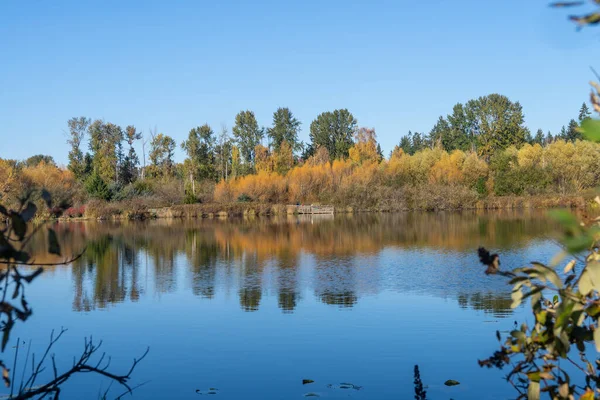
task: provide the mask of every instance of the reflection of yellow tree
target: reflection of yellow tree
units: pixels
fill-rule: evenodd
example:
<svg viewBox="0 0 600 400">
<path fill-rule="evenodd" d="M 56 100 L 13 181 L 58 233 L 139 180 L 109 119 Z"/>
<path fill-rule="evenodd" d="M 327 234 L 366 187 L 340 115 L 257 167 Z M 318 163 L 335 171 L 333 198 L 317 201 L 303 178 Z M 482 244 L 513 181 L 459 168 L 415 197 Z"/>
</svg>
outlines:
<svg viewBox="0 0 600 400">
<path fill-rule="evenodd" d="M 248 252 L 242 256 L 240 267 L 241 280 L 239 292 L 240 304 L 243 310 L 248 311 L 257 311 L 259 307 L 262 296 L 262 264 L 258 262 L 258 260 L 255 254 Z"/>
<path fill-rule="evenodd" d="M 155 292 L 167 293 L 176 290 L 175 260 L 178 255 L 186 257 L 187 262 L 180 264 L 189 272 L 193 293 L 210 298 L 214 296 L 217 276 L 227 279 L 238 276 L 238 292 L 242 309 L 257 310 L 261 300 L 263 287 L 263 267 L 273 264 L 279 307 L 285 312 L 294 310 L 300 298 L 299 261 L 303 253 L 314 255 L 317 260 L 314 277 L 315 295 L 325 303 L 352 305 L 357 301 L 357 286 L 364 278 L 349 261 L 358 255 L 369 256 L 378 255 L 383 248 L 427 248 L 439 251 L 473 251 L 473 242 L 501 250 L 521 247 L 550 230 L 549 222 L 531 211 L 487 213 L 442 214 L 372 214 L 341 216 L 313 223 L 311 218 L 290 217 L 249 221 L 189 220 L 162 220 L 146 222 L 100 223 L 69 223 L 55 225 L 65 256 L 76 254 L 87 245 L 87 252 L 71 266 L 74 285 L 74 309 L 88 310 L 128 299 L 137 300 L 147 287 L 145 278 L 153 278 Z M 42 257 L 48 246 L 46 236 L 40 235 L 33 238 L 29 249 L 39 263 L 61 261 L 56 256 Z M 467 306 L 493 309 L 493 304 L 473 298 Z M 140 268 L 146 258 L 150 273 Z M 335 285 L 322 284 L 328 280 L 340 282 Z M 222 285 L 229 288 L 235 284 L 231 281 Z"/>
</svg>

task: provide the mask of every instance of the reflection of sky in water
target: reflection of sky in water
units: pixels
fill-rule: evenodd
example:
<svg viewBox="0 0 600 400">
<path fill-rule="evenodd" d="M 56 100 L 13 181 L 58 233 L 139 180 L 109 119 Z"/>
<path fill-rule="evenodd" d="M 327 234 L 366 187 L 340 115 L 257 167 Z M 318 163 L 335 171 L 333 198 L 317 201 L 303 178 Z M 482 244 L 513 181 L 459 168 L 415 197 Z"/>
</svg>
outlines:
<svg viewBox="0 0 600 400">
<path fill-rule="evenodd" d="M 136 381 L 152 380 L 138 391 L 135 398 L 197 398 L 196 389 L 219 388 L 219 399 L 259 398 L 264 399 L 300 398 L 305 392 L 316 392 L 327 398 L 399 399 L 413 397 L 412 372 L 417 362 L 431 398 L 482 398 L 506 398 L 514 395 L 497 372 L 478 368 L 476 360 L 489 356 L 497 347 L 494 331 L 511 329 L 514 319 L 523 319 L 510 310 L 509 288 L 501 278 L 485 276 L 475 254 L 474 231 L 481 237 L 481 244 L 501 250 L 502 266 L 519 266 L 533 259 L 550 259 L 557 246 L 544 238 L 550 228 L 534 219 L 511 218 L 502 221 L 485 217 L 444 215 L 424 222 L 439 223 L 428 244 L 427 229 L 416 228 L 409 233 L 407 219 L 401 228 L 395 219 L 368 217 L 359 221 L 329 220 L 295 223 L 241 222 L 237 229 L 235 224 L 200 222 L 176 224 L 166 227 L 160 224 L 85 226 L 84 234 L 64 233 L 63 240 L 88 242 L 88 252 L 78 265 L 50 270 L 35 282 L 29 297 L 35 313 L 30 322 L 17 328 L 14 337 L 31 338 L 39 348 L 45 344 L 51 329 L 66 326 L 70 332 L 56 347 L 65 364 L 81 347 L 83 335 L 90 334 L 103 339 L 117 369 L 150 346 L 152 352 L 136 373 Z M 72 382 L 64 398 L 95 398 L 102 381 L 87 375 Z M 364 387 L 359 391 L 332 390 L 325 385 L 348 381 Z M 457 379 L 463 383 L 454 389 L 442 386 L 445 379 Z M 316 384 L 301 386 L 303 378 L 315 379 Z"/>
</svg>

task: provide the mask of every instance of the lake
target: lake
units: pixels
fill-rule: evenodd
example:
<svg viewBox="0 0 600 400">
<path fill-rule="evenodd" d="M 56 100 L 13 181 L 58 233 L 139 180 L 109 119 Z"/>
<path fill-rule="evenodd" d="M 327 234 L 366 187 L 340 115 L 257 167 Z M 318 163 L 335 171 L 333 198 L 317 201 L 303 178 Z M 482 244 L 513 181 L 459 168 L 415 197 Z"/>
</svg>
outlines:
<svg viewBox="0 0 600 400">
<path fill-rule="evenodd" d="M 194 399 L 206 396 L 224 399 L 299 399 L 310 393 L 326 398 L 387 399 L 414 399 L 413 368 L 418 363 L 429 399 L 504 399 L 517 397 L 502 377 L 502 371 L 481 369 L 476 362 L 497 350 L 496 330 L 506 331 L 525 318 L 525 309 L 510 310 L 510 288 L 501 277 L 485 275 L 475 252 L 481 244 L 501 254 L 502 268 L 518 267 L 532 260 L 549 260 L 557 251 L 554 228 L 541 211 L 506 211 L 490 213 L 433 213 L 371 214 L 220 220 L 161 220 L 138 222 L 79 222 L 54 224 L 65 256 L 86 251 L 73 265 L 50 267 L 28 288 L 28 300 L 35 312 L 29 321 L 14 328 L 5 358 L 11 363 L 17 338 L 28 343 L 39 354 L 43 352 L 53 329 L 69 329 L 54 348 L 59 368 L 68 366 L 83 347 L 86 335 L 103 341 L 104 352 L 112 356 L 111 370 L 124 374 L 132 360 L 150 347 L 148 356 L 135 371 L 132 384 L 147 382 L 133 393 L 136 399 Z M 96 399 L 109 383 L 95 375 L 83 374 L 66 383 L 60 399 Z M 57 258 L 44 255 L 46 237 L 39 235 L 30 243 L 37 262 L 57 262 Z M 462 383 L 448 388 L 443 383 L 450 378 Z M 118 395 L 122 389 L 113 385 L 110 393 Z M 303 386 L 302 379 L 315 381 Z"/>
</svg>

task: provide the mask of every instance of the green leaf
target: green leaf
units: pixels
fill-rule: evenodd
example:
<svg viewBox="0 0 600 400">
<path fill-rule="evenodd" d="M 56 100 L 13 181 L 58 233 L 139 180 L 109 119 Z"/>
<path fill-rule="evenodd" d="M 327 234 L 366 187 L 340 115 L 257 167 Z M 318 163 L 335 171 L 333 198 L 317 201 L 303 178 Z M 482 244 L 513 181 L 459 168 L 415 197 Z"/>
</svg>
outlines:
<svg viewBox="0 0 600 400">
<path fill-rule="evenodd" d="M 588 234 L 580 234 L 573 237 L 567 238 L 563 240 L 563 244 L 567 247 L 567 250 L 571 253 L 578 253 L 584 250 L 589 249 L 594 242 L 593 237 Z"/>
<path fill-rule="evenodd" d="M 600 120 L 592 119 L 587 119 L 582 122 L 580 130 L 583 134 L 588 140 L 596 142 L 600 142 Z"/>
<path fill-rule="evenodd" d="M 578 226 L 578 221 L 576 217 L 570 212 L 565 210 L 552 210 L 548 212 L 549 216 L 565 227 L 569 227 Z"/>
<path fill-rule="evenodd" d="M 59 256 L 61 255 L 61 251 L 60 246 L 58 242 L 57 236 L 54 230 L 52 229 L 48 229 L 48 234 L 49 250 L 48 250 L 50 254 L 54 254 Z"/>
<path fill-rule="evenodd" d="M 21 216 L 19 214 L 15 213 L 11 213 L 11 217 L 12 225 L 13 229 L 19 240 L 23 240 L 25 236 L 27 230 L 27 226 L 25 222 Z"/>
<path fill-rule="evenodd" d="M 532 381 L 530 381 L 528 388 L 528 400 L 539 400 L 540 398 L 540 384 L 538 380 L 538 382 Z"/>
</svg>

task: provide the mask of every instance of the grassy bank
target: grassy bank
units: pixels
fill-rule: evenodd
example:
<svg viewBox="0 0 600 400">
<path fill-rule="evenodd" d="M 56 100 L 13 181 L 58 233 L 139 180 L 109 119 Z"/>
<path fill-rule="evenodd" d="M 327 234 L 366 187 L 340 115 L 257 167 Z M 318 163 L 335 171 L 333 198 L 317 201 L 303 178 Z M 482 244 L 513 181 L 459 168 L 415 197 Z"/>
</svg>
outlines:
<svg viewBox="0 0 600 400">
<path fill-rule="evenodd" d="M 224 218 L 250 216 L 291 215 L 297 212 L 296 207 L 283 204 L 274 204 L 251 202 L 212 203 L 168 206 L 164 207 L 159 206 L 152 202 L 137 201 L 133 202 L 113 202 L 93 201 L 82 207 L 76 215 L 67 213 L 62 219 L 125 219 L 180 218 L 186 219 L 193 218 Z M 516 196 L 492 197 L 481 200 L 474 198 L 449 198 L 442 195 L 432 196 L 421 194 L 418 203 L 414 197 L 409 201 L 401 199 L 394 204 L 390 203 L 382 207 L 365 207 L 340 206 L 335 208 L 335 213 L 380 212 L 426 211 L 454 211 L 478 209 L 482 210 L 503 209 L 540 209 L 561 207 L 582 209 L 592 204 L 592 197 L 576 196 Z"/>
</svg>

